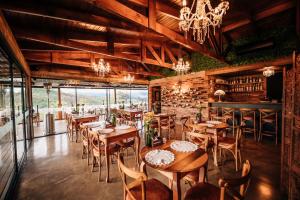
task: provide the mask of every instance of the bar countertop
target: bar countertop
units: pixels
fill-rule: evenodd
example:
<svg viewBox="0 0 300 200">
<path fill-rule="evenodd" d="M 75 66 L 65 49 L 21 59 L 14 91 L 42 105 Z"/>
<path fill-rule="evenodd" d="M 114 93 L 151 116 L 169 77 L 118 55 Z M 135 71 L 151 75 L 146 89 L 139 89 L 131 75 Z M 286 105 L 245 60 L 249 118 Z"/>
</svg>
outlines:
<svg viewBox="0 0 300 200">
<path fill-rule="evenodd" d="M 261 109 L 259 108 L 270 109 L 274 109 L 281 110 L 282 108 L 282 103 L 276 103 L 264 101 L 265 102 L 208 102 L 209 105 L 213 107 L 222 107 L 227 106 L 225 107 L 239 108 L 243 107 L 244 108 L 254 108 Z"/>
</svg>

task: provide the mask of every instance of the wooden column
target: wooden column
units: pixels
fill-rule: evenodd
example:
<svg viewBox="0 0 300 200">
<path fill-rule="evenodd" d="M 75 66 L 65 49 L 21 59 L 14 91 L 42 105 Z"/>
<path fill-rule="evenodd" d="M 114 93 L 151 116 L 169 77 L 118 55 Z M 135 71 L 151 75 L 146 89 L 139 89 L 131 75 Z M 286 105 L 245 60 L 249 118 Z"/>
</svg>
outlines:
<svg viewBox="0 0 300 200">
<path fill-rule="evenodd" d="M 57 118 L 58 116 L 58 120 L 62 120 L 63 119 L 62 114 L 62 109 L 61 111 L 62 106 L 61 99 L 61 91 L 59 86 L 58 88 L 58 107 L 59 109 L 58 114 Z"/>
<path fill-rule="evenodd" d="M 33 139 L 34 137 L 33 120 L 33 110 L 32 95 L 32 91 L 31 78 L 30 76 L 26 76 L 25 82 L 26 90 L 26 94 L 27 94 L 25 98 L 26 98 L 28 108 L 27 108 L 29 111 L 29 124 L 28 128 L 27 139 Z"/>
</svg>

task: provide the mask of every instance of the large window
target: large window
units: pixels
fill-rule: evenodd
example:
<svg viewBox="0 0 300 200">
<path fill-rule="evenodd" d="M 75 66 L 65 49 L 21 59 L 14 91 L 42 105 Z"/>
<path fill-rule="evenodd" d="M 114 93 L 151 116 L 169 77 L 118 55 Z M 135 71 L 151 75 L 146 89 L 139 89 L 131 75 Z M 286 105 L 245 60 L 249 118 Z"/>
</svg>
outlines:
<svg viewBox="0 0 300 200">
<path fill-rule="evenodd" d="M 26 145 L 26 137 L 25 120 L 26 114 L 24 92 L 24 82 L 23 84 L 24 77 L 23 73 L 8 57 L 0 47 L 0 118 L 0 199 L 4 198 L 9 187 L 11 183 L 12 178 L 18 171 L 23 163 L 23 159 L 25 155 Z"/>
</svg>

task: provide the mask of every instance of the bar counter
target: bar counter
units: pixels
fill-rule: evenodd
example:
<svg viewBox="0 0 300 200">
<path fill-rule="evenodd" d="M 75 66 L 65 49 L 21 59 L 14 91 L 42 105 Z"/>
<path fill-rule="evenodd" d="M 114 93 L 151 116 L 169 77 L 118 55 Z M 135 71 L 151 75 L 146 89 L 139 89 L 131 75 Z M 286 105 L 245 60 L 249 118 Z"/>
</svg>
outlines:
<svg viewBox="0 0 300 200">
<path fill-rule="evenodd" d="M 265 109 L 270 109 L 281 110 L 282 108 L 282 103 L 263 102 L 209 102 L 208 105 L 210 107 L 220 107 L 239 108 L 248 108 Z"/>
</svg>

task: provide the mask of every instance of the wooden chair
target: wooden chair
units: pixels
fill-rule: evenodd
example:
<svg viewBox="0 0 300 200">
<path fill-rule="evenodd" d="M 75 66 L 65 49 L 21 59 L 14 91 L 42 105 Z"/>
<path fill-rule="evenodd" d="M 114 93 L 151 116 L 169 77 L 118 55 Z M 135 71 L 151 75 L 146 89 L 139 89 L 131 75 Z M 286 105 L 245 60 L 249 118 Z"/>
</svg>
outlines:
<svg viewBox="0 0 300 200">
<path fill-rule="evenodd" d="M 87 127 L 83 125 L 80 125 L 80 132 L 82 139 L 82 159 L 84 159 L 85 155 L 87 159 L 87 163 L 89 166 L 90 150 L 91 150 L 90 145 L 89 131 Z"/>
<path fill-rule="evenodd" d="M 219 116 L 220 112 L 219 114 L 219 108 L 217 107 L 208 107 L 208 112 L 209 120 L 214 120 L 221 121 L 222 119 L 223 118 Z"/>
<path fill-rule="evenodd" d="M 101 173 L 102 161 L 103 163 L 102 156 L 104 159 L 105 155 L 105 146 L 101 140 L 100 141 L 99 134 L 96 132 L 92 132 L 91 130 L 91 138 L 92 156 L 92 173 L 94 170 L 94 168 L 96 165 L 97 164 L 99 168 L 98 175 L 98 179 L 99 183 L 101 179 Z M 109 145 L 108 152 L 108 156 L 116 155 L 120 148 L 118 144 L 115 144 L 113 143 Z"/>
<path fill-rule="evenodd" d="M 140 171 L 136 171 L 125 166 L 123 156 L 119 153 L 118 160 L 118 166 L 121 177 L 123 184 L 123 188 L 124 192 L 123 199 L 130 200 L 171 200 L 172 198 L 172 192 L 169 188 L 159 181 L 155 179 L 148 179 L 148 178 L 145 172 L 145 165 L 141 164 Z M 133 179 L 135 179 L 130 183 L 128 183 L 127 178 L 127 176 Z"/>
<path fill-rule="evenodd" d="M 265 136 L 275 136 L 276 140 L 276 144 L 278 144 L 278 112 L 277 110 L 269 109 L 259 109 L 260 115 L 260 120 L 259 137 L 259 141 L 262 141 L 262 137 Z M 274 130 L 268 130 L 264 129 L 265 124 L 266 125 L 269 125 L 274 127 Z"/>
<path fill-rule="evenodd" d="M 117 143 L 120 147 L 120 152 L 124 152 L 126 149 L 127 156 L 128 154 L 128 149 L 132 149 L 135 155 L 136 156 L 137 156 L 136 154 L 135 143 L 135 139 L 134 137 L 132 138 L 128 138 L 121 141 L 118 141 Z M 137 128 L 137 126 L 138 126 L 136 121 L 128 121 L 125 123 L 129 126 Z"/>
<path fill-rule="evenodd" d="M 73 121 L 72 116 L 70 113 L 68 116 L 67 114 L 67 133 L 70 141 L 73 141 L 73 138 L 76 133 L 76 131 L 73 125 Z"/>
<path fill-rule="evenodd" d="M 232 130 L 233 135 L 235 135 L 236 121 L 235 113 L 235 109 L 233 108 L 229 108 L 223 107 L 222 110 L 222 120 L 225 124 L 226 122 Z"/>
<path fill-rule="evenodd" d="M 241 123 L 245 123 L 245 126 L 243 128 L 243 132 L 246 133 L 253 133 L 255 141 L 256 140 L 257 140 L 256 123 L 256 109 L 246 108 L 240 108 L 240 119 Z M 248 127 L 247 122 L 250 122 L 254 125 L 252 126 Z"/>
<path fill-rule="evenodd" d="M 248 160 L 247 159 L 243 165 L 242 176 L 239 178 L 232 178 L 228 179 L 224 178 L 225 179 L 219 179 L 219 187 L 217 187 L 211 184 L 207 183 L 199 183 L 194 186 L 191 188 L 185 193 L 184 200 L 218 200 L 233 199 L 240 200 L 244 199 L 248 188 L 250 183 L 252 167 L 250 161 Z M 239 191 L 235 191 L 237 187 L 239 187 Z"/>
<path fill-rule="evenodd" d="M 187 139 L 192 142 L 199 145 L 199 147 L 205 150 L 205 152 L 207 152 L 211 150 L 214 144 L 212 140 L 211 139 L 210 135 L 206 134 L 205 133 L 205 127 L 202 133 L 194 132 L 187 132 Z M 202 167 L 198 170 L 193 171 L 187 174 L 183 179 L 184 180 L 190 184 L 190 186 L 194 185 L 199 182 L 203 182 L 207 181 L 207 176 L 208 164 L 208 160 L 207 163 Z"/>
<path fill-rule="evenodd" d="M 227 137 L 220 139 L 219 137 L 218 146 L 220 153 L 220 157 L 222 161 L 222 152 L 224 151 L 228 151 L 234 156 L 235 162 L 235 167 L 237 172 L 238 170 L 238 161 L 239 161 L 241 165 L 241 139 L 242 131 L 241 127 L 237 127 L 237 132 L 235 136 L 235 138 L 231 138 Z"/>
<path fill-rule="evenodd" d="M 186 136 L 185 130 L 186 132 L 189 128 L 187 125 L 189 121 L 190 117 L 191 116 L 184 116 L 180 117 L 179 121 L 181 128 L 182 136 L 182 140 L 185 140 L 185 134 Z"/>
<path fill-rule="evenodd" d="M 170 118 L 167 114 L 166 116 L 160 116 L 159 125 L 158 123 L 159 127 L 159 132 L 161 135 L 162 130 L 166 130 L 169 138 L 170 140 Z"/>
<path fill-rule="evenodd" d="M 175 114 L 170 114 L 169 117 L 170 129 L 169 129 L 170 131 L 169 136 L 169 140 L 170 138 L 171 130 L 176 137 L 176 114 L 174 113 Z"/>
</svg>

